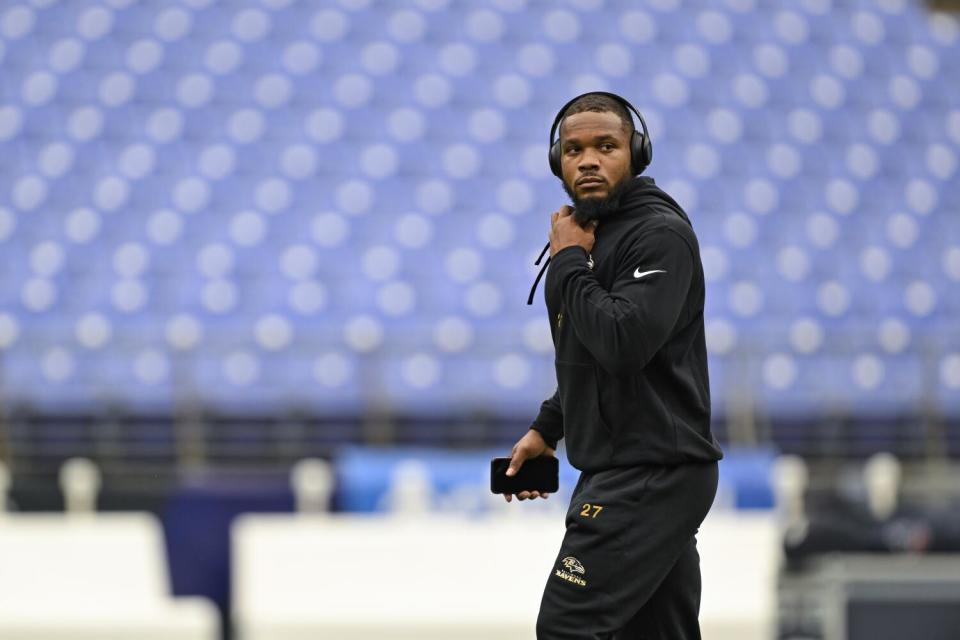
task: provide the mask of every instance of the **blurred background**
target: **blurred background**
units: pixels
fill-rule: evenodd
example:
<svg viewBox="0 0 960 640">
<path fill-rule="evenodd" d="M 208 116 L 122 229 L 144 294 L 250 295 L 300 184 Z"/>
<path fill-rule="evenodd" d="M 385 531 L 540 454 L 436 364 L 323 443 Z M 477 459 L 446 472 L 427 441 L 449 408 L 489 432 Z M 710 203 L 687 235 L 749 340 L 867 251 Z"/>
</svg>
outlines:
<svg viewBox="0 0 960 640">
<path fill-rule="evenodd" d="M 702 621 L 706 638 L 903 638 L 960 638 L 960 514 L 956 458 L 960 450 L 960 22 L 951 3 L 913 0 L 572 0 L 566 1 L 2 0 L 0 14 L 0 508 L 0 636 L 7 638 L 529 638 L 577 472 L 564 465 L 560 493 L 546 502 L 507 505 L 487 492 L 489 457 L 507 454 L 555 387 L 550 334 L 541 297 L 525 305 L 552 212 L 567 200 L 547 164 L 548 128 L 559 106 L 583 91 L 610 89 L 644 112 L 655 148 L 649 174 L 688 211 L 698 235 L 707 282 L 706 325 L 715 432 L 725 447 L 720 493 L 701 535 L 704 577 Z"/>
</svg>

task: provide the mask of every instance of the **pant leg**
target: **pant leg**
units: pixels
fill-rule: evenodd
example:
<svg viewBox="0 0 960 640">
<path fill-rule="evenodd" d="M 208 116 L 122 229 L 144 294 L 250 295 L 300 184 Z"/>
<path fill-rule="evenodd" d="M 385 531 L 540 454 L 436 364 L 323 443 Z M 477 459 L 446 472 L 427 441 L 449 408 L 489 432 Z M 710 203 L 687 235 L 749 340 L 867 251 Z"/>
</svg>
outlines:
<svg viewBox="0 0 960 640">
<path fill-rule="evenodd" d="M 701 588 L 701 578 L 698 554 L 694 537 L 661 584 L 647 602 L 627 625 L 615 636 L 616 640 L 701 640 L 698 618 L 699 614 Z"/>
<path fill-rule="evenodd" d="M 542 640 L 608 640 L 625 627 L 651 598 L 683 555 L 712 503 L 716 490 L 718 476 L 716 462 L 669 467 L 651 466 L 615 469 L 583 475 L 573 496 L 567 516 L 567 531 L 544 592 L 537 624 L 537 639 Z M 699 599 L 699 569 L 697 564 L 696 589 Z M 692 579 L 687 574 L 684 585 Z"/>
</svg>

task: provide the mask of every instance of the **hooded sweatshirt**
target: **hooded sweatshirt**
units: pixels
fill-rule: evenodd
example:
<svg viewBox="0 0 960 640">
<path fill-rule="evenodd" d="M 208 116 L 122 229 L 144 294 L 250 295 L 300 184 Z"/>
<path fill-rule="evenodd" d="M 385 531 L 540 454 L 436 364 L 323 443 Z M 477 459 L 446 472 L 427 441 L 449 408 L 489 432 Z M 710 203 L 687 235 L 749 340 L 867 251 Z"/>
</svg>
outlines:
<svg viewBox="0 0 960 640">
<path fill-rule="evenodd" d="M 710 429 L 711 408 L 704 323 L 705 283 L 697 239 L 687 214 L 649 176 L 634 177 L 622 195 L 619 210 L 599 222 L 591 254 L 578 245 L 565 248 L 553 255 L 544 288 L 555 352 L 557 391 L 543 403 L 532 426 L 553 448 L 563 437 L 571 465 L 584 472 L 646 464 L 666 465 L 722 459 L 722 452 Z"/>
</svg>

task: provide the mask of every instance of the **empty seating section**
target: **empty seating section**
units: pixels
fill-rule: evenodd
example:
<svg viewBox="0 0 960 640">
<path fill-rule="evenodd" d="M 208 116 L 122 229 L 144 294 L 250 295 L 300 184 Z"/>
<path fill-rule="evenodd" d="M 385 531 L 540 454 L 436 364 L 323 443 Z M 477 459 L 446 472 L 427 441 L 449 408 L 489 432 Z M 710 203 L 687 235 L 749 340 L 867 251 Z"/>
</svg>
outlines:
<svg viewBox="0 0 960 640">
<path fill-rule="evenodd" d="M 298 403 L 321 413 L 360 413 L 365 406 L 420 415 L 475 411 L 530 418 L 553 387 L 552 346 L 541 302 L 524 305 L 551 213 L 567 199 L 546 165 L 547 132 L 556 108 L 577 92 L 606 88 L 630 97 L 647 116 L 656 150 L 649 173 L 688 210 L 698 233 L 708 285 L 706 319 L 715 405 L 721 411 L 753 384 L 749 400 L 772 415 L 816 414 L 837 406 L 858 414 L 910 412 L 922 406 L 960 417 L 960 90 L 960 29 L 957 19 L 906 0 L 682 3 L 678 0 L 460 3 L 434 0 L 407 3 L 294 1 L 145 3 L 107 2 L 8 2 L 0 12 L 0 382 L 4 399 L 53 410 L 102 404 L 169 407 L 185 394 L 225 409 Z"/>
</svg>

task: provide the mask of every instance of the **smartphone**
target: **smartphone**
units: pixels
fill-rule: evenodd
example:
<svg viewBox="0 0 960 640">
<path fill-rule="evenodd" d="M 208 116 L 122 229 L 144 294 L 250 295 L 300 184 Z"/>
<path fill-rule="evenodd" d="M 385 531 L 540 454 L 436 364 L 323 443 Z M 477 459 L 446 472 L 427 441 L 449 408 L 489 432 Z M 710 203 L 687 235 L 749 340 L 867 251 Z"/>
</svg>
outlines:
<svg viewBox="0 0 960 640">
<path fill-rule="evenodd" d="M 510 463 L 510 458 L 495 458 L 491 460 L 490 486 L 492 494 L 515 494 L 525 491 L 537 491 L 543 493 L 553 493 L 557 491 L 559 484 L 559 460 L 553 456 L 540 456 L 535 458 L 527 459 L 520 468 L 516 475 L 509 477 L 505 475 Z"/>
</svg>

